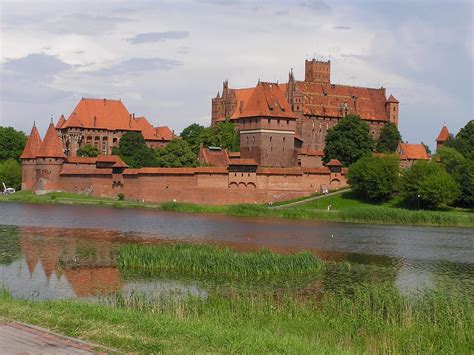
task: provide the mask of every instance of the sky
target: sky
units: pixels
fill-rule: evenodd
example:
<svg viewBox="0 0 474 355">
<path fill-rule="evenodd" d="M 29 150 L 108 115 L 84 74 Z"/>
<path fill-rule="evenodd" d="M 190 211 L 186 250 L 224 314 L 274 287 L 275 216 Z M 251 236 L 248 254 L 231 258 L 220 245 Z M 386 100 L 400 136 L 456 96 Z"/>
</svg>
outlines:
<svg viewBox="0 0 474 355">
<path fill-rule="evenodd" d="M 433 149 L 436 136 L 445 122 L 454 134 L 474 117 L 474 83 L 473 1 L 450 0 L 440 1 L 337 1 L 311 0 L 275 1 L 212 0 L 202 1 L 87 1 L 42 1 L 0 0 L 0 126 L 11 126 L 29 133 L 34 120 L 43 135 L 52 117 L 56 123 L 61 114 L 68 117 L 82 97 L 121 99 L 130 112 L 147 117 L 154 125 L 167 125 L 177 133 L 191 123 L 210 124 L 211 100 L 222 88 L 222 82 L 227 79 L 231 88 L 255 86 L 258 80 L 286 82 L 291 67 L 297 80 L 304 80 L 304 60 L 314 58 L 331 60 L 331 82 L 338 84 L 374 87 L 384 87 L 400 101 L 399 127 L 403 140 L 413 143 L 425 142 Z"/>
</svg>

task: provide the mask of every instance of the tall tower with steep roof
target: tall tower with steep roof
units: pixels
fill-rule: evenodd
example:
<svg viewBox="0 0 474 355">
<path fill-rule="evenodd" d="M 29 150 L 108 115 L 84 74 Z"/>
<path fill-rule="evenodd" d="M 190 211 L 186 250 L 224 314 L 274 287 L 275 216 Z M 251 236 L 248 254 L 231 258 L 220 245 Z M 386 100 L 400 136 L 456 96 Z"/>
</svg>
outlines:
<svg viewBox="0 0 474 355">
<path fill-rule="evenodd" d="M 64 154 L 62 144 L 52 121 L 49 126 L 43 141 L 36 155 L 36 180 L 35 193 L 40 194 L 60 190 L 60 185 L 59 181 L 60 177 L 60 173 L 65 159 L 66 158 Z"/>
<path fill-rule="evenodd" d="M 20 157 L 21 162 L 22 166 L 22 177 L 21 190 L 33 190 L 35 186 L 36 178 L 36 157 L 42 143 L 39 133 L 34 123 L 26 144 L 24 149 Z"/>
</svg>

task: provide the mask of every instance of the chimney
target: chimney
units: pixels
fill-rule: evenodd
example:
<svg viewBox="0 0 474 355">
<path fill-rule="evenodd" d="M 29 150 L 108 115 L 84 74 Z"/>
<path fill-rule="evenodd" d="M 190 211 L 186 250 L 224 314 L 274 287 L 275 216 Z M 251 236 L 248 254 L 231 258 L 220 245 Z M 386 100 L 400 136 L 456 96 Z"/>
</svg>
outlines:
<svg viewBox="0 0 474 355">
<path fill-rule="evenodd" d="M 133 119 L 135 119 L 135 113 L 132 114 Z"/>
</svg>

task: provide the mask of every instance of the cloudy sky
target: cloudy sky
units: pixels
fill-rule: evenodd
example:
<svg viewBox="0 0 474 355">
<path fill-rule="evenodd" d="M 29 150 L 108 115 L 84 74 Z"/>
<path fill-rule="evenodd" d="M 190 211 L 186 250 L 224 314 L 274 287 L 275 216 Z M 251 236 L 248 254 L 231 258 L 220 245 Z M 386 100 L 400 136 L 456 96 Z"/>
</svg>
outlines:
<svg viewBox="0 0 474 355">
<path fill-rule="evenodd" d="M 400 129 L 404 140 L 427 143 L 433 147 L 436 136 L 445 121 L 454 133 L 473 117 L 473 58 L 473 5 L 471 1 L 351 1 L 285 0 L 269 1 L 213 0 L 203 1 L 68 1 L 17 1 L 0 0 L 0 55 L 0 124 L 29 132 L 34 119 L 43 135 L 52 114 L 56 122 L 61 113 L 68 117 L 81 97 L 121 98 L 130 112 L 146 116 L 154 124 L 167 125 L 178 132 L 194 121 L 206 125 L 210 122 L 211 100 L 222 87 L 222 80 L 228 79 L 231 87 L 254 86 L 258 80 L 287 82 L 289 68 L 293 68 L 297 79 L 304 79 L 304 60 L 314 57 L 332 60 L 332 83 L 377 87 L 383 86 L 400 101 Z"/>
</svg>

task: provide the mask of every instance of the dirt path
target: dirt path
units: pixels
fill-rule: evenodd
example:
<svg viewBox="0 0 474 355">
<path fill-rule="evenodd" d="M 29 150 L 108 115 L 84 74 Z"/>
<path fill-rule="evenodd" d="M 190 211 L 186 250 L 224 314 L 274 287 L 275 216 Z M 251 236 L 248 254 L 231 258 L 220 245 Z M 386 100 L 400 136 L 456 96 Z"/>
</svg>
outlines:
<svg viewBox="0 0 474 355">
<path fill-rule="evenodd" d="M 0 322 L 0 352 L 3 354 L 26 354 L 30 355 L 37 354 L 92 354 L 113 352 L 113 350 L 107 349 L 91 344 L 81 340 L 59 335 L 51 332 L 45 329 L 30 325 L 14 322 Z"/>
</svg>

